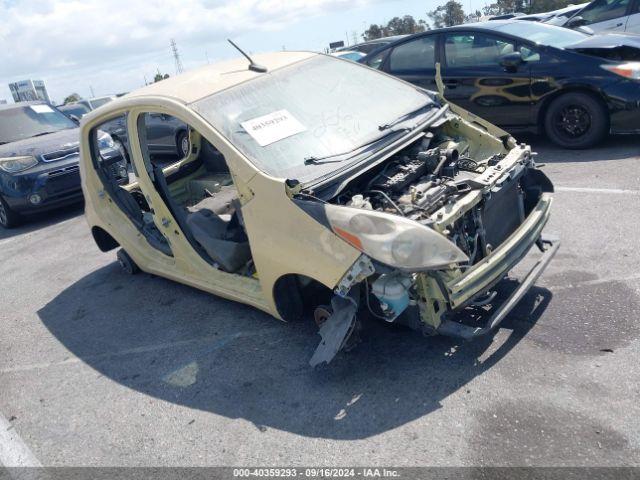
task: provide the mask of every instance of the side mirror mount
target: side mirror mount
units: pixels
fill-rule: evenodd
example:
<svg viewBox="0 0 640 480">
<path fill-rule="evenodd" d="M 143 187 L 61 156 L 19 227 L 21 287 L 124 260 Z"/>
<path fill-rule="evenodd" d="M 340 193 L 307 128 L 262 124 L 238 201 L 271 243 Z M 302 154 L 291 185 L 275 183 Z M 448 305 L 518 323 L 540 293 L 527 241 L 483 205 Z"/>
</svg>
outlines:
<svg viewBox="0 0 640 480">
<path fill-rule="evenodd" d="M 524 61 L 520 52 L 513 52 L 500 57 L 500 65 L 508 70 L 514 70 L 518 68 Z"/>
<path fill-rule="evenodd" d="M 575 28 L 580 27 L 586 25 L 586 20 L 581 16 L 577 15 L 569 19 L 566 24 L 566 27 L 571 28 Z"/>
</svg>

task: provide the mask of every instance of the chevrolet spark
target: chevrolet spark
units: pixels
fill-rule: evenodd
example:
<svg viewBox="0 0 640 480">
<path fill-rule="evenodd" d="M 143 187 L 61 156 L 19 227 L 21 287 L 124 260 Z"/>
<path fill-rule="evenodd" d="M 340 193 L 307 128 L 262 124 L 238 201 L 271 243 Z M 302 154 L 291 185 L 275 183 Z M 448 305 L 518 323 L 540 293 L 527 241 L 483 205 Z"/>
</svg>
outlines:
<svg viewBox="0 0 640 480">
<path fill-rule="evenodd" d="M 130 273 L 142 270 L 253 306 L 287 322 L 302 317 L 307 305 L 313 310 L 322 340 L 310 359 L 313 366 L 331 360 L 340 349 L 350 347 L 363 314 L 409 326 L 421 332 L 471 339 L 494 330 L 540 275 L 558 249 L 558 242 L 541 233 L 550 215 L 553 185 L 535 165 L 529 146 L 519 145 L 505 132 L 445 101 L 441 96 L 356 63 L 325 55 L 305 52 L 281 52 L 256 56 L 257 63 L 238 60 L 204 67 L 133 92 L 82 118 L 81 173 L 87 220 L 100 250 L 118 249 L 119 263 Z M 161 154 L 149 149 L 153 115 L 172 115 L 188 126 L 189 150 L 183 153 Z M 117 119 L 125 123 L 129 140 L 118 156 L 104 156 L 98 146 L 101 126 Z M 531 253 L 531 267 L 508 297 L 497 302 L 494 288 L 535 245 L 541 253 Z M 491 312 L 483 325 L 466 321 L 480 305 Z"/>
</svg>

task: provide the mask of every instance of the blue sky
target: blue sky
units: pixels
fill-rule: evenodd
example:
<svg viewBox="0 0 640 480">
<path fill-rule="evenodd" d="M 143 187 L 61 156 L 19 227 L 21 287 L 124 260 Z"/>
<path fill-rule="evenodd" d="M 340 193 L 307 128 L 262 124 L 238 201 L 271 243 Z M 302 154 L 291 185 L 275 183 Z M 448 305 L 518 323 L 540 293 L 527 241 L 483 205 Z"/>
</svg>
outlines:
<svg viewBox="0 0 640 480">
<path fill-rule="evenodd" d="M 228 36 L 250 52 L 281 50 L 323 50 L 329 42 L 342 40 L 351 42 L 354 31 L 358 38 L 370 23 L 384 23 L 394 16 L 410 15 L 427 20 L 426 12 L 445 2 L 437 0 L 407 1 L 393 0 L 237 0 L 232 2 L 215 0 L 149 0 L 142 2 L 127 0 L 5 0 L 0 2 L 0 42 L 4 47 L 0 52 L 0 97 L 12 101 L 7 82 L 31 78 L 44 79 L 54 100 L 60 102 L 72 91 L 89 98 L 92 89 L 97 96 L 131 90 L 143 86 L 145 76 L 150 80 L 157 70 L 174 75 L 175 70 L 169 44 L 171 38 L 175 38 L 185 70 L 211 62 L 238 55 L 225 41 Z M 464 0 L 464 10 L 481 8 L 487 3 L 483 0 Z"/>
</svg>

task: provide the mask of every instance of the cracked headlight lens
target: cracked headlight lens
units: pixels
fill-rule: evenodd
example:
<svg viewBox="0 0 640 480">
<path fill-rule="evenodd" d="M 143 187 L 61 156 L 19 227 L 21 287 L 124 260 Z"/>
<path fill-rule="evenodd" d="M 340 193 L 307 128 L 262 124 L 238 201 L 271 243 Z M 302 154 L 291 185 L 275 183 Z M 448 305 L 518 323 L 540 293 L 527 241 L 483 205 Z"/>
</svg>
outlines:
<svg viewBox="0 0 640 480">
<path fill-rule="evenodd" d="M 387 265 L 407 271 L 442 268 L 455 263 L 469 261 L 467 255 L 443 235 L 430 228 L 403 217 L 375 211 L 332 205 L 325 205 L 326 215 L 332 229 L 335 233 L 356 248 L 376 260 Z"/>
<path fill-rule="evenodd" d="M 9 173 L 16 173 L 25 170 L 39 164 L 36 158 L 32 156 L 16 156 L 12 157 L 0 158 L 0 169 L 1 169 Z"/>
</svg>

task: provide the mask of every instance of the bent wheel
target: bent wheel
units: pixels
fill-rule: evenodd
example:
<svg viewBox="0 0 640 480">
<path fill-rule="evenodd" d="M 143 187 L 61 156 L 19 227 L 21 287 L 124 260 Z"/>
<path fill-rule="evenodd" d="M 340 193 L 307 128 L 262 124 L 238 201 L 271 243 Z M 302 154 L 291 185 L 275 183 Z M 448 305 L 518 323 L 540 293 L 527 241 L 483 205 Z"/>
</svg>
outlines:
<svg viewBox="0 0 640 480">
<path fill-rule="evenodd" d="M 132 275 L 139 273 L 141 269 L 137 265 L 131 258 L 127 252 L 123 249 L 120 249 L 117 253 L 117 259 L 120 266 L 121 266 L 125 273 Z"/>
</svg>

